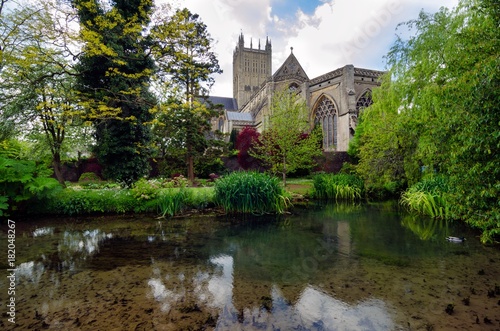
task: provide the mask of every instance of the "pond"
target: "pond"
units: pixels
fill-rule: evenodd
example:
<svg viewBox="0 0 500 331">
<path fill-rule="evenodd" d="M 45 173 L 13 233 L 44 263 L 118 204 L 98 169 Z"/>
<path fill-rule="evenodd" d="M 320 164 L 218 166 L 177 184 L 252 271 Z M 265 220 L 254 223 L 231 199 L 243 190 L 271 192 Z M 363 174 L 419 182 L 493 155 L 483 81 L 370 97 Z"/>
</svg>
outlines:
<svg viewBox="0 0 500 331">
<path fill-rule="evenodd" d="M 165 220 L 141 216 L 131 216 L 28 220 L 16 222 L 15 327 L 9 320 L 3 303 L 0 328 L 10 330 L 357 330 L 500 330 L 500 249 L 480 245 L 476 233 L 456 223 L 449 224 L 410 216 L 388 204 L 343 205 L 336 204 L 295 210 L 293 215 L 249 217 L 203 216 Z M 8 302 L 9 279 L 4 276 L 0 280 L 0 298 L 2 303 Z M 451 243 L 444 240 L 448 236 L 465 236 L 465 243 Z M 7 243 L 6 225 L 2 224 L 1 243 Z M 3 270 L 8 269 L 5 257 L 0 263 Z"/>
</svg>

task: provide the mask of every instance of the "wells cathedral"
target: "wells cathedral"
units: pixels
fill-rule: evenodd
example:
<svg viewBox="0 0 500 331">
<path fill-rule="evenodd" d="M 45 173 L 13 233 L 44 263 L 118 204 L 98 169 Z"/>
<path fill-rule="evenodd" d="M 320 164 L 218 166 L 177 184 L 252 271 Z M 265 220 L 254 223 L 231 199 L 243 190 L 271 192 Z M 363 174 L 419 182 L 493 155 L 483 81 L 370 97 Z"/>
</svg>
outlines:
<svg viewBox="0 0 500 331">
<path fill-rule="evenodd" d="M 352 65 L 347 65 L 314 78 L 310 79 L 294 55 L 292 48 L 289 56 L 277 71 L 272 74 L 272 49 L 271 42 L 267 38 L 264 48 L 259 44 L 255 50 L 250 43 L 250 48 L 245 47 L 243 34 L 240 34 L 239 39 L 233 54 L 233 98 L 210 96 L 211 101 L 215 104 L 223 104 L 225 113 L 215 122 L 214 128 L 224 133 L 229 133 L 233 130 L 238 131 L 247 126 L 255 128 L 262 132 L 264 122 L 268 114 L 274 91 L 286 88 L 296 91 L 304 99 L 309 110 L 310 119 L 322 127 L 323 135 L 323 150 L 328 151 L 346 151 L 350 140 L 353 136 L 356 128 L 358 114 L 364 108 L 371 104 L 371 92 L 373 88 L 379 85 L 378 80 L 384 72 L 372 70 L 357 68 Z"/>
</svg>

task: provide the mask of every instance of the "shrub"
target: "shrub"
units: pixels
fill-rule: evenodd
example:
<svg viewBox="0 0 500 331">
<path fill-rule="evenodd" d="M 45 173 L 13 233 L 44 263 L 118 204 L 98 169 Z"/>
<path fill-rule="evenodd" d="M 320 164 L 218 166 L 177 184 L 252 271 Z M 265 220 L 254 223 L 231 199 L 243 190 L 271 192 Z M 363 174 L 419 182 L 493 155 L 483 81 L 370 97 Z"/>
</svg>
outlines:
<svg viewBox="0 0 500 331">
<path fill-rule="evenodd" d="M 280 184 L 280 181 L 276 178 L 263 173 L 251 172 L 235 172 L 219 179 L 215 183 L 215 194 L 214 199 L 216 204 L 224 208 L 227 213 L 256 213 L 260 214 L 268 212 L 272 212 L 283 213 L 290 204 L 289 200 Z"/>
<path fill-rule="evenodd" d="M 156 211 L 156 206 L 155 202 L 149 201 L 139 201 L 131 194 L 130 190 L 124 189 L 117 190 L 73 189 L 65 189 L 39 200 L 34 200 L 29 212 L 37 214 L 51 214 L 71 216 L 78 215 L 84 215 L 100 213 L 116 213 L 139 212 L 152 212 Z"/>
<path fill-rule="evenodd" d="M 82 160 L 82 173 L 92 173 L 96 174 L 100 179 L 102 175 L 102 167 L 99 163 L 96 157 L 92 158 L 90 158 Z"/>
<path fill-rule="evenodd" d="M 0 154 L 0 216 L 7 214 L 8 210 L 16 210 L 20 203 L 36 196 L 43 196 L 51 191 L 61 187 L 59 183 L 54 178 L 50 178 L 52 171 L 44 166 L 36 164 L 34 161 L 18 160 L 5 157 Z"/>
<path fill-rule="evenodd" d="M 313 196 L 318 199 L 331 200 L 349 200 L 353 201 L 361 198 L 364 191 L 364 183 L 359 177 L 349 174 L 340 173 L 338 174 L 318 174 L 313 177 Z"/>
<path fill-rule="evenodd" d="M 83 173 L 82 173 L 79 179 L 79 182 L 93 182 L 100 181 L 101 179 L 98 175 L 93 172 L 85 172 Z"/>
<path fill-rule="evenodd" d="M 155 180 L 148 180 L 144 178 L 141 178 L 132 185 L 131 192 L 134 197 L 138 200 L 150 200 L 155 199 L 158 195 L 159 190 L 161 187 L 161 183 Z"/>
<path fill-rule="evenodd" d="M 174 177 L 173 176 L 174 187 L 180 188 L 184 188 L 188 186 L 189 182 L 189 180 L 185 177 L 182 175 L 178 175 Z"/>
<path fill-rule="evenodd" d="M 221 173 L 225 170 L 224 163 L 221 158 L 216 155 L 212 155 L 215 153 L 209 153 L 199 158 L 195 164 L 195 172 L 198 177 L 203 178 L 208 178 L 211 173 Z"/>
</svg>

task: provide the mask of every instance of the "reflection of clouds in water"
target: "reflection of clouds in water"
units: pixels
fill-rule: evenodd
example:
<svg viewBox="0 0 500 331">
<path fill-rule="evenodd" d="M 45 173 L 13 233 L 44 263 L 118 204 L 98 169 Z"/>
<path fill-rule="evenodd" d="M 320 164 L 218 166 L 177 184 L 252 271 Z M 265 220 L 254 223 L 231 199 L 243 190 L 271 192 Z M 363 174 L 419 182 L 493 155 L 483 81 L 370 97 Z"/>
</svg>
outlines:
<svg viewBox="0 0 500 331">
<path fill-rule="evenodd" d="M 233 279 L 233 257 L 226 255 L 221 255 L 213 258 L 209 261 L 217 266 L 222 268 L 222 275 L 214 275 L 209 279 L 208 284 L 208 289 L 210 292 L 213 299 L 211 304 L 216 307 L 222 308 L 227 306 L 228 307 L 232 307 Z"/>
<path fill-rule="evenodd" d="M 210 307 L 222 309 L 224 311 L 234 310 L 232 301 L 233 279 L 233 260 L 232 256 L 222 255 L 210 259 L 210 262 L 216 266 L 215 272 L 210 272 L 198 271 L 192 278 L 184 273 L 180 273 L 174 278 L 168 273 L 162 277 L 162 271 L 159 266 L 154 263 L 152 270 L 153 276 L 148 282 L 151 291 L 148 295 L 158 302 L 162 311 L 166 312 L 170 311 L 175 304 L 186 300 L 186 295 L 187 287 L 191 287 L 191 281 L 194 291 L 195 299 L 201 307 L 205 304 Z M 175 278 L 179 280 L 179 286 L 175 285 Z M 188 284 L 184 284 L 187 280 Z M 169 286 L 173 288 L 166 288 Z"/>
<path fill-rule="evenodd" d="M 99 246 L 105 239 L 109 239 L 113 237 L 113 235 L 104 233 L 97 229 L 93 230 L 86 230 L 82 232 L 70 232 L 68 231 L 64 232 L 63 239 L 58 248 L 60 252 L 61 251 L 67 253 L 74 253 L 78 252 L 87 254 L 89 256 L 99 251 Z"/>
<path fill-rule="evenodd" d="M 160 304 L 160 309 L 164 312 L 168 312 L 178 304 L 190 300 L 189 293 L 193 293 L 197 306 L 214 308 L 219 311 L 216 329 L 239 329 L 243 326 L 252 326 L 265 329 L 271 327 L 287 330 L 292 329 L 345 330 L 392 330 L 395 326 L 382 300 L 371 299 L 355 305 L 350 305 L 334 298 L 310 286 L 304 289 L 295 303 L 290 303 L 284 296 L 276 285 L 272 286 L 271 293 L 261 293 L 262 297 L 270 296 L 270 304 L 244 307 L 242 311 L 237 311 L 233 301 L 234 279 L 233 281 L 234 261 L 233 256 L 225 255 L 220 255 L 210 258 L 209 262 L 214 266 L 215 270 L 204 271 L 200 270 L 193 274 L 180 273 L 175 278 L 169 274 L 162 277 L 160 267 L 153 265 L 153 276 L 148 283 L 151 290 L 149 295 Z M 180 285 L 174 285 L 176 278 L 180 281 Z M 188 290 L 192 285 L 193 291 Z"/>
<path fill-rule="evenodd" d="M 64 270 L 73 271 L 77 269 L 78 260 L 81 259 L 83 260 L 99 251 L 99 246 L 106 239 L 112 238 L 112 234 L 108 234 L 104 233 L 99 230 L 88 230 L 81 232 L 72 232 L 68 231 L 64 232 L 62 239 L 58 242 L 58 254 L 54 256 L 52 254 L 48 255 L 42 254 L 40 263 L 33 261 L 22 263 L 18 265 L 16 275 L 18 280 L 25 279 L 36 284 L 39 282 L 44 272 L 49 269 L 53 269 L 60 272 Z M 53 235 L 55 231 L 53 227 L 44 227 L 35 229 L 32 233 L 34 238 L 39 238 L 44 236 Z"/>
<path fill-rule="evenodd" d="M 233 291 L 233 266 L 234 262 L 232 256 L 224 255 L 218 255 L 220 256 L 213 257 L 209 260 L 216 268 L 214 272 L 198 272 L 193 279 L 194 290 L 200 303 L 204 303 L 211 307 L 216 308 L 233 307 L 232 297 Z"/>
<path fill-rule="evenodd" d="M 184 290 L 180 293 L 176 293 L 166 288 L 161 279 L 153 278 L 148 281 L 148 284 L 151 288 L 151 294 L 155 300 L 161 304 L 160 309 L 164 312 L 169 312 L 173 305 L 180 301 L 184 296 Z"/>
<path fill-rule="evenodd" d="M 33 283 L 38 284 L 42 276 L 45 271 L 45 267 L 43 263 L 39 262 L 29 261 L 31 262 L 27 262 L 19 264 L 16 269 L 16 280 L 20 280 L 24 278 L 28 281 Z"/>
<path fill-rule="evenodd" d="M 47 235 L 52 235 L 54 232 L 54 228 L 52 227 L 41 227 L 43 228 L 38 228 L 33 231 L 33 234 L 32 232 L 33 237 L 39 237 Z"/>
<path fill-rule="evenodd" d="M 339 300 L 333 298 L 311 287 L 307 287 L 302 293 L 296 305 L 296 309 L 307 326 L 320 325 L 327 326 L 327 329 L 344 330 L 390 330 L 395 327 L 382 301 L 374 299 L 363 302 L 355 306 L 351 306 Z"/>
</svg>

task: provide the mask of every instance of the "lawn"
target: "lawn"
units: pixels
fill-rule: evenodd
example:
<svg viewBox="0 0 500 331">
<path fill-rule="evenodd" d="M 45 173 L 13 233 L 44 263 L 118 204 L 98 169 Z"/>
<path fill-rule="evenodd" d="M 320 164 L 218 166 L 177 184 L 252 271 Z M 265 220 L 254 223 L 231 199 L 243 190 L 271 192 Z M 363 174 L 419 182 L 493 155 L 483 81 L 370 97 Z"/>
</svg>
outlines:
<svg viewBox="0 0 500 331">
<path fill-rule="evenodd" d="M 298 194 L 304 196 L 310 196 L 312 192 L 313 186 L 313 181 L 312 179 L 302 178 L 293 178 L 291 179 L 287 179 L 287 184 L 286 188 L 287 192 L 291 193 L 292 194 Z"/>
</svg>

